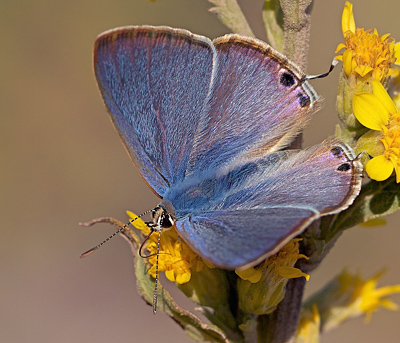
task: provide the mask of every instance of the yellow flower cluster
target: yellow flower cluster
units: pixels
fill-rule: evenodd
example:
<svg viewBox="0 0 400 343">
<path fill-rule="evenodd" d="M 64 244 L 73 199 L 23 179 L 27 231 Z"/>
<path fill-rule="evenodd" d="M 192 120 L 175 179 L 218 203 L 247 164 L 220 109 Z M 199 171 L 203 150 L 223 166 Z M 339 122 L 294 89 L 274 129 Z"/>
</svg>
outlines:
<svg viewBox="0 0 400 343">
<path fill-rule="evenodd" d="M 362 28 L 356 28 L 351 2 L 346 2 L 342 17 L 342 29 L 344 37 L 344 42 L 338 45 L 336 52 L 345 49 L 342 55 L 336 57 L 343 62 L 343 68 L 347 76 L 354 74 L 362 78 L 371 76 L 376 80 L 381 81 L 392 74 L 391 66 L 395 63 L 399 54 L 400 45 L 395 45 L 395 43 L 388 33 L 380 37 L 376 29 L 366 31 Z"/>
<path fill-rule="evenodd" d="M 262 315 L 272 313 L 284 297 L 287 283 L 292 278 L 305 277 L 308 281 L 310 276 L 294 266 L 299 258 L 308 258 L 304 255 L 299 253 L 299 241 L 302 239 L 293 239 L 288 243 L 277 253 L 256 266 L 242 271 L 236 270 L 236 274 L 240 277 L 237 284 L 237 288 L 239 299 L 239 309 L 245 313 Z"/>
<path fill-rule="evenodd" d="M 353 310 L 352 316 L 361 313 L 366 314 L 366 319 L 370 320 L 372 312 L 376 311 L 381 307 L 391 310 L 396 310 L 397 306 L 389 297 L 390 295 L 400 292 L 400 285 L 388 286 L 380 288 L 377 288 L 377 282 L 384 272 L 379 272 L 369 279 L 363 280 L 360 275 L 353 275 L 344 270 L 338 277 L 337 279 L 340 285 L 341 293 L 350 295 L 348 307 Z"/>
<path fill-rule="evenodd" d="M 358 147 L 374 158 L 368 161 L 365 167 L 366 171 L 370 178 L 379 181 L 387 180 L 395 169 L 396 175 L 396 181 L 400 183 L 400 115 L 394 103 L 381 83 L 373 80 L 372 85 L 373 93 L 358 93 L 353 96 L 353 112 L 359 122 L 364 126 L 374 131 L 368 132 L 359 138 Z"/>
<path fill-rule="evenodd" d="M 159 272 L 165 272 L 166 277 L 171 281 L 179 284 L 183 284 L 189 282 L 193 271 L 200 271 L 205 264 L 210 267 L 214 267 L 204 261 L 196 254 L 192 250 L 187 244 L 179 239 L 177 235 L 176 230 L 172 228 L 173 229 L 161 231 L 158 266 Z M 158 238 L 158 233 L 153 233 L 147 241 L 144 248 L 148 251 L 149 256 L 147 260 L 151 266 L 148 272 L 155 278 L 156 276 L 156 266 Z M 146 236 L 150 233 L 150 230 L 143 220 L 139 218 L 132 223 L 138 229 Z M 132 220 L 138 216 L 128 210 L 128 215 Z"/>
<path fill-rule="evenodd" d="M 269 280 L 272 281 L 273 279 L 278 280 L 283 278 L 288 279 L 301 277 L 305 277 L 309 281 L 310 276 L 294 266 L 298 259 L 303 258 L 307 259 L 307 255 L 299 254 L 299 241 L 302 239 L 293 239 L 288 243 L 276 254 L 270 257 L 260 264 L 254 267 L 244 270 L 235 270 L 236 273 L 241 279 L 250 281 L 252 283 L 256 283 L 260 281 L 263 275 L 268 274 L 269 276 Z"/>
<path fill-rule="evenodd" d="M 365 152 L 374 157 L 366 163 L 365 169 L 370 178 L 377 181 L 387 180 L 395 170 L 397 177 L 396 181 L 400 183 L 400 115 L 395 105 L 382 84 L 394 73 L 392 66 L 400 61 L 400 45 L 395 43 L 388 33 L 380 37 L 376 29 L 366 31 L 361 28 L 356 28 L 353 12 L 353 7 L 350 2 L 346 2 L 342 16 L 342 28 L 345 41 L 337 46 L 337 52 L 345 48 L 345 52 L 336 58 L 343 61 L 343 71 L 349 81 L 349 91 L 351 104 L 349 113 L 342 117 L 344 124 L 352 122 L 345 118 L 354 116 L 361 125 L 360 134 L 366 131 L 363 126 L 371 130 L 360 136 L 356 135 L 357 140 L 355 149 L 358 153 Z"/>
<path fill-rule="evenodd" d="M 318 307 L 314 304 L 311 310 L 304 310 L 302 311 L 297 331 L 296 336 L 296 343 L 320 343 L 320 331 L 321 319 L 318 311 Z"/>
<path fill-rule="evenodd" d="M 302 314 L 300 324 L 298 330 L 298 335 L 302 334 L 301 337 L 310 338 L 302 341 L 306 342 L 313 341 L 311 337 L 315 337 L 315 328 L 321 332 L 328 331 L 338 326 L 349 319 L 365 315 L 368 322 L 371 319 L 372 313 L 382 308 L 393 310 L 397 310 L 398 306 L 390 298 L 391 294 L 400 293 L 400 285 L 387 286 L 378 288 L 377 283 L 384 272 L 380 272 L 368 279 L 364 279 L 358 274 L 351 274 L 345 269 L 321 290 L 307 301 Z"/>
<path fill-rule="evenodd" d="M 214 266 L 203 260 L 183 241 L 178 236 L 175 229 L 161 231 L 158 261 L 158 268 L 159 272 L 165 272 L 166 277 L 171 281 L 179 284 L 183 284 L 189 282 L 193 272 L 199 272 L 205 265 L 209 268 L 214 268 Z M 268 274 L 269 278 L 269 282 L 278 282 L 283 279 L 295 278 L 304 276 L 308 280 L 309 276 L 293 266 L 299 258 L 305 258 L 307 257 L 299 253 L 299 239 L 293 239 L 280 250 L 277 254 L 272 256 L 258 266 L 242 271 L 236 271 L 237 275 L 244 280 L 248 280 L 253 283 L 260 281 L 263 274 Z M 156 276 L 156 269 L 158 238 L 158 233 L 154 232 L 149 238 L 144 247 L 148 254 L 147 262 L 151 266 L 148 272 L 155 278 Z M 141 218 L 135 220 L 132 224 L 146 236 L 150 234 L 150 229 Z M 133 212 L 127 211 L 129 217 L 133 219 L 137 217 Z"/>
</svg>

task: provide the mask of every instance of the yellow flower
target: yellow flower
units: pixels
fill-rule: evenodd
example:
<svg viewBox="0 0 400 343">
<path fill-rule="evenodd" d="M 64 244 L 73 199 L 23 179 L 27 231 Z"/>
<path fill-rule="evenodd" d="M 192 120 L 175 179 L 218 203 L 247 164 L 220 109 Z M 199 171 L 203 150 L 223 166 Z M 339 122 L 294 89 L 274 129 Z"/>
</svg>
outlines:
<svg viewBox="0 0 400 343">
<path fill-rule="evenodd" d="M 292 279 L 290 278 L 304 277 L 309 281 L 310 276 L 299 269 L 293 267 L 299 258 L 308 258 L 304 255 L 299 253 L 299 241 L 302 239 L 293 239 L 288 243 L 276 254 L 270 257 L 263 262 L 256 266 L 245 270 L 235 270 L 235 272 L 241 279 L 249 281 L 252 283 L 256 283 L 260 281 L 264 271 L 268 270 L 271 274 L 270 277 Z"/>
<path fill-rule="evenodd" d="M 364 134 L 359 140 L 357 144 L 357 150 L 363 150 L 373 157 L 366 165 L 365 169 L 370 178 L 379 181 L 386 180 L 395 170 L 396 174 L 396 181 L 400 183 L 400 115 L 394 103 L 380 82 L 373 80 L 372 85 L 373 93 L 358 93 L 353 96 L 353 112 L 358 121 L 364 126 L 374 131 Z"/>
<path fill-rule="evenodd" d="M 352 275 L 345 270 L 338 278 L 342 293 L 346 293 L 350 295 L 350 302 L 347 306 L 352 308 L 354 312 L 353 315 L 357 313 L 365 313 L 367 321 L 371 319 L 372 312 L 376 311 L 381 307 L 391 310 L 397 310 L 398 307 L 388 296 L 395 293 L 400 293 L 400 285 L 381 287 L 383 288 L 376 288 L 378 279 L 383 275 L 383 271 L 378 273 L 368 280 L 364 280 L 358 275 Z"/>
<path fill-rule="evenodd" d="M 174 228 L 161 231 L 159 255 L 158 256 L 158 268 L 159 272 L 165 272 L 166 277 L 171 281 L 180 284 L 189 282 L 191 278 L 192 272 L 201 270 L 205 264 L 209 267 L 214 267 L 206 263 L 195 253 L 191 249 L 186 243 L 180 240 Z M 150 256 L 146 259 L 151 266 L 148 272 L 155 278 L 156 276 L 156 268 L 158 237 L 158 233 L 153 233 L 145 244 L 145 248 Z M 139 218 L 132 223 L 139 230 L 146 236 L 150 233 L 150 230 L 143 220 Z M 137 215 L 127 210 L 128 216 L 132 219 L 137 217 Z"/>
<path fill-rule="evenodd" d="M 293 239 L 288 243 L 276 254 L 270 257 L 255 267 L 240 271 L 239 269 L 235 271 L 240 278 L 238 282 L 239 307 L 243 312 L 255 314 L 267 314 L 272 312 L 283 298 L 285 294 L 285 288 L 289 279 L 293 278 L 304 277 L 309 281 L 309 275 L 294 267 L 294 265 L 299 258 L 308 258 L 304 255 L 299 253 L 299 241 L 302 239 Z"/>
<path fill-rule="evenodd" d="M 351 274 L 346 270 L 344 270 L 321 290 L 310 298 L 306 303 L 304 307 L 304 311 L 311 311 L 312 306 L 316 305 L 321 319 L 321 331 L 328 331 L 335 328 L 348 319 L 354 318 L 365 315 L 367 321 L 371 319 L 372 313 L 382 307 L 391 310 L 397 310 L 397 306 L 389 297 L 395 293 L 400 293 L 400 285 L 389 286 L 377 288 L 377 282 L 383 273 L 379 272 L 369 279 L 364 280 L 359 274 Z"/>
<path fill-rule="evenodd" d="M 396 46 L 394 40 L 388 33 L 380 37 L 376 29 L 366 31 L 362 28 L 356 28 L 351 2 L 346 2 L 342 16 L 342 29 L 344 37 L 344 42 L 338 45 L 336 52 L 345 49 L 342 55 L 335 57 L 342 61 L 344 71 L 347 76 L 354 75 L 361 78 L 371 77 L 376 80 L 381 81 L 392 74 L 391 65 L 397 62 L 400 56 L 400 47 L 397 43 Z"/>
<path fill-rule="evenodd" d="M 312 310 L 304 310 L 302 311 L 298 328 L 296 335 L 296 343 L 320 343 L 320 327 L 321 321 L 317 306 L 313 303 Z"/>
</svg>

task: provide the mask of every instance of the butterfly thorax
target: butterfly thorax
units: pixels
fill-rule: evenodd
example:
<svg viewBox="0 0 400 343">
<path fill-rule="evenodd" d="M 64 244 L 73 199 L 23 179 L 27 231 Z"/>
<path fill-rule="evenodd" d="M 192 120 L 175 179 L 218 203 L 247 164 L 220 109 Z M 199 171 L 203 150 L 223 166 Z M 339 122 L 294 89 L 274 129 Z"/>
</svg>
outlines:
<svg viewBox="0 0 400 343">
<path fill-rule="evenodd" d="M 252 193 L 242 194 L 245 189 L 252 185 L 252 180 L 259 178 L 264 174 L 267 166 L 272 165 L 278 160 L 276 154 L 269 154 L 269 155 L 250 162 L 241 163 L 233 163 L 220 169 L 213 168 L 200 173 L 197 175 L 191 175 L 177 185 L 171 188 L 165 195 L 163 200 L 159 206 L 162 206 L 168 213 L 172 213 L 174 217 L 178 220 L 196 212 L 222 210 L 227 206 L 240 207 L 240 203 L 245 199 L 251 198 Z M 237 195 L 241 200 L 235 201 Z"/>
</svg>

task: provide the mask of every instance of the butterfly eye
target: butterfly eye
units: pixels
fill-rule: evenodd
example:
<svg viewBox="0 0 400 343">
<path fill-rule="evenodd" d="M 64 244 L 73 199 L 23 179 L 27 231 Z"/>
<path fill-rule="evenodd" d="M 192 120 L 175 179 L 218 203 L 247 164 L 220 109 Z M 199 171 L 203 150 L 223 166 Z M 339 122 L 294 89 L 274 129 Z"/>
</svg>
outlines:
<svg viewBox="0 0 400 343">
<path fill-rule="evenodd" d="M 159 218 L 163 212 L 165 210 L 160 206 L 155 207 L 152 211 L 151 209 L 151 214 L 154 222 L 156 222 L 160 219 Z"/>
<path fill-rule="evenodd" d="M 160 217 L 159 224 L 161 227 L 167 229 L 167 228 L 171 228 L 174 224 L 175 221 L 174 220 L 170 214 L 164 212 Z"/>
</svg>

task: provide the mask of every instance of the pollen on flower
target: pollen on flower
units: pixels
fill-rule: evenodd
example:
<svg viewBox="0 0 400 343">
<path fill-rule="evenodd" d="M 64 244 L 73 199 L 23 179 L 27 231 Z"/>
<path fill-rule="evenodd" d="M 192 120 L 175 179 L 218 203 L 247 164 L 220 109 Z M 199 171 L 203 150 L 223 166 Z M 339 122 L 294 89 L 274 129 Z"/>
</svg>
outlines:
<svg viewBox="0 0 400 343">
<path fill-rule="evenodd" d="M 338 56 L 337 59 L 343 61 L 343 67 L 348 77 L 352 73 L 359 75 L 360 77 L 364 77 L 370 73 L 372 73 L 373 79 L 381 81 L 391 74 L 391 69 L 390 68 L 396 61 L 394 50 L 394 40 L 387 34 L 379 37 L 377 30 L 365 30 L 361 28 L 357 28 L 355 32 L 348 31 L 344 34 L 345 38 L 344 44 L 340 44 L 335 52 L 337 52 L 344 48 L 346 48 L 342 55 Z"/>
<path fill-rule="evenodd" d="M 161 231 L 158 267 L 159 272 L 165 272 L 166 277 L 171 281 L 179 284 L 183 284 L 189 282 L 191 278 L 192 272 L 200 271 L 205 264 L 208 267 L 214 267 L 208 263 L 206 264 L 184 241 L 180 240 L 174 228 L 173 229 Z M 148 271 L 151 276 L 156 277 L 156 267 L 158 238 L 158 234 L 154 233 L 149 238 L 144 247 L 148 252 L 149 257 L 146 259 L 148 264 L 151 266 Z M 150 229 L 140 218 L 131 223 L 146 236 L 150 233 Z M 129 211 L 126 211 L 131 219 L 136 218 L 136 214 Z"/>
<path fill-rule="evenodd" d="M 345 49 L 342 55 L 335 57 L 343 62 L 343 68 L 347 76 L 354 75 L 362 78 L 372 76 L 373 79 L 380 81 L 391 75 L 393 71 L 390 67 L 396 63 L 399 47 L 395 45 L 395 40 L 386 34 L 380 37 L 376 29 L 365 30 L 362 28 L 355 28 L 352 6 L 349 2 L 346 2 L 345 9 L 342 16 L 342 28 L 345 42 L 338 45 L 336 52 Z"/>
</svg>

